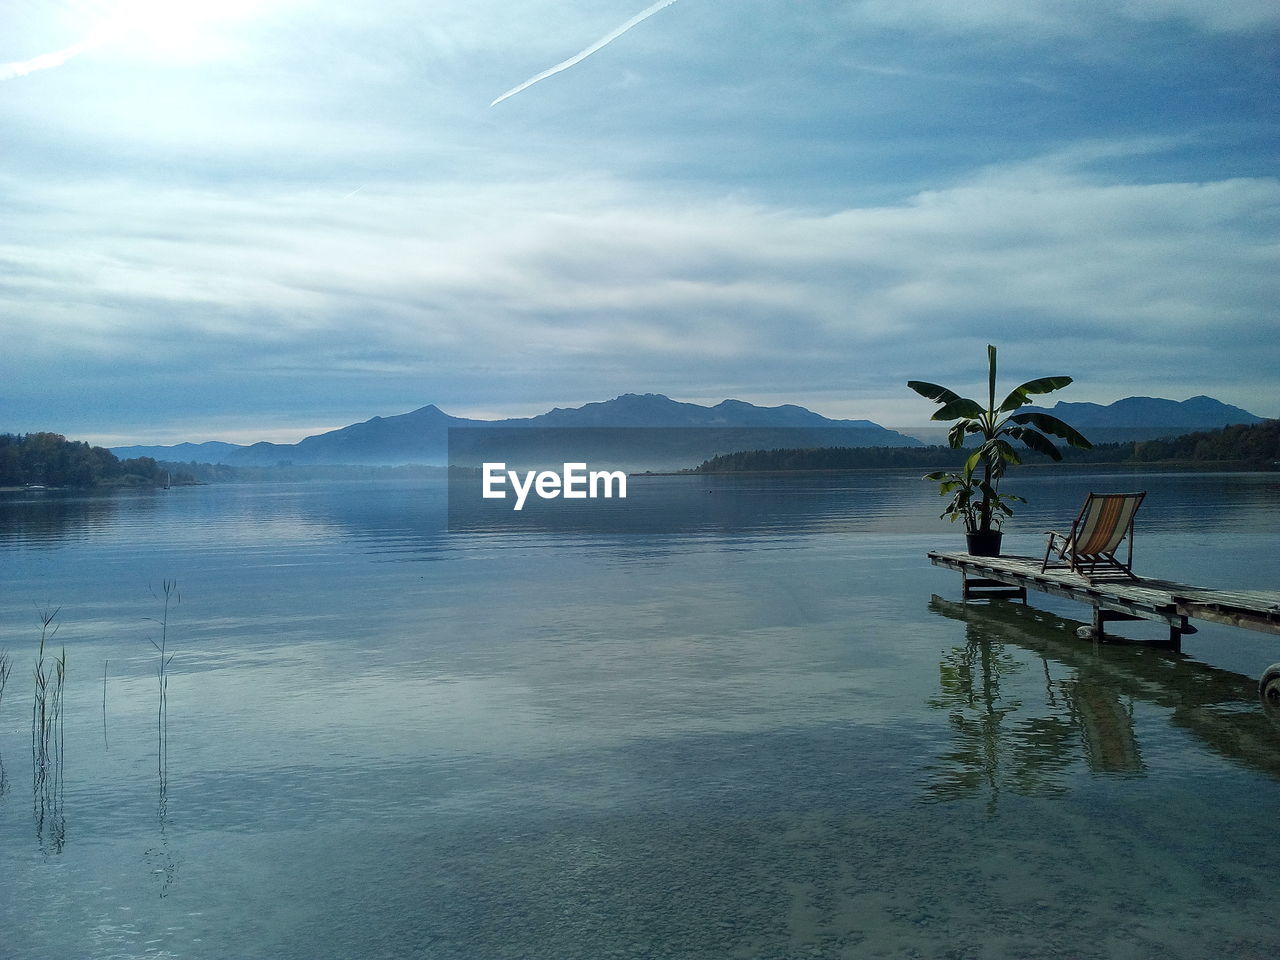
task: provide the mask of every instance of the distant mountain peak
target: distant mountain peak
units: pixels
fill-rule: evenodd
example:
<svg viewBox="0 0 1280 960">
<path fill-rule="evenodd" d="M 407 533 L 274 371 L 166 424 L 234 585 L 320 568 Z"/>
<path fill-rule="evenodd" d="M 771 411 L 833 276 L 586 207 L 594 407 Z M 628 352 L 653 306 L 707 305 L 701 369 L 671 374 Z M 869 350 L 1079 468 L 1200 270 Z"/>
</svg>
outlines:
<svg viewBox="0 0 1280 960">
<path fill-rule="evenodd" d="M 1149 439 L 1238 424 L 1258 423 L 1263 419 L 1247 411 L 1201 394 L 1183 401 L 1141 396 L 1127 397 L 1106 405 L 1088 402 L 1059 401 L 1051 408 L 1029 406 L 1022 409 L 1026 412 L 1047 412 L 1064 420 L 1096 443 L 1124 439 Z"/>
</svg>

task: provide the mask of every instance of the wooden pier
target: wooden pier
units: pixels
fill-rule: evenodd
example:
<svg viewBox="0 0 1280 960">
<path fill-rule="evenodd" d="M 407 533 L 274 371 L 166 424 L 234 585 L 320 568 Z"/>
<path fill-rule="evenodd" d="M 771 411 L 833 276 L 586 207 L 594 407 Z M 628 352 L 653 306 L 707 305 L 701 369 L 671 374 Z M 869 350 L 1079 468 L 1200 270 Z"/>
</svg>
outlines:
<svg viewBox="0 0 1280 960">
<path fill-rule="evenodd" d="M 964 598 L 987 596 L 1016 596 L 1025 601 L 1028 588 L 1088 604 L 1093 608 L 1092 628 L 1080 628 L 1096 638 L 1103 638 L 1105 622 L 1124 620 L 1151 620 L 1168 625 L 1170 643 L 1179 648 L 1182 635 L 1197 632 L 1188 620 L 1197 619 L 1280 635 L 1280 591 L 1233 591 L 1207 588 L 1151 578 L 1096 577 L 1091 580 L 1065 569 L 1052 567 L 1041 573 L 1041 559 L 1021 556 L 979 557 L 964 552 L 929 552 L 932 564 L 962 573 Z"/>
</svg>

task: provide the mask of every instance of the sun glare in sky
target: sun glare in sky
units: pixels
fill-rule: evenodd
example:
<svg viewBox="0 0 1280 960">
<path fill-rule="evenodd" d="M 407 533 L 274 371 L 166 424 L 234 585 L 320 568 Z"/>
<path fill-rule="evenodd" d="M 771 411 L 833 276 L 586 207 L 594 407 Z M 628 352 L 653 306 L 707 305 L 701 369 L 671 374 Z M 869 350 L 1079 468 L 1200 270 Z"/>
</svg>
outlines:
<svg viewBox="0 0 1280 960">
<path fill-rule="evenodd" d="M 260 0 L 198 0 L 194 2 L 166 2 L 162 0 L 131 0 L 118 6 L 114 18 L 114 30 L 135 52 L 166 59 L 170 58 L 188 61 L 214 58 L 225 48 L 231 28 L 238 23 L 252 19 L 266 5 Z"/>
<path fill-rule="evenodd" d="M 46 22 L 43 30 L 34 32 L 63 40 L 63 45 L 41 51 L 5 50 L 27 56 L 0 65 L 0 79 L 11 79 L 42 70 L 56 68 L 85 53 L 101 49 L 136 60 L 188 63 L 219 59 L 231 51 L 234 27 L 260 15 L 267 4 L 260 0 L 200 0 L 196 2 L 165 2 L 161 0 L 131 0 L 110 4 L 67 6 L 60 16 Z"/>
</svg>

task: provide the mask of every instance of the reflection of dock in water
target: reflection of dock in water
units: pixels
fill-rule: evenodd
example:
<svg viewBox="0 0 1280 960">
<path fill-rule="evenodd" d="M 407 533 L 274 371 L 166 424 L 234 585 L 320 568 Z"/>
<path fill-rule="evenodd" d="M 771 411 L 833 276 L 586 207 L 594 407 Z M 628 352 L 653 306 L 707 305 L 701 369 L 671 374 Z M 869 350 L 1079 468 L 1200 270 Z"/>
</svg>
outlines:
<svg viewBox="0 0 1280 960">
<path fill-rule="evenodd" d="M 1078 726 L 1088 765 L 1095 770 L 1138 773 L 1144 770 L 1139 741 L 1133 725 L 1132 703 L 1145 703 L 1169 710 L 1171 724 L 1190 733 L 1214 753 L 1280 779 L 1280 721 L 1258 701 L 1255 683 L 1247 676 L 1216 668 L 1165 649 L 1135 644 L 1081 644 L 1072 637 L 1078 623 L 1023 604 L 1001 602 L 973 605 L 934 596 L 928 606 L 934 613 L 967 623 L 971 637 L 980 637 L 983 643 L 1010 643 L 1074 670 L 1074 678 L 1057 683 L 1070 702 L 1072 724 Z"/>
<path fill-rule="evenodd" d="M 1280 591 L 1235 591 L 1207 588 L 1152 578 L 1089 579 L 1068 570 L 1052 569 L 1041 572 L 1042 560 L 1021 556 L 979 557 L 968 554 L 931 551 L 928 555 L 932 564 L 961 572 L 964 579 L 964 596 L 977 595 L 974 588 L 1017 589 L 1024 600 L 1028 588 L 1093 606 L 1093 635 L 1101 638 L 1106 621 L 1144 619 L 1168 624 L 1170 642 L 1177 647 L 1183 634 L 1197 632 L 1187 621 L 1192 618 L 1280 635 Z"/>
</svg>

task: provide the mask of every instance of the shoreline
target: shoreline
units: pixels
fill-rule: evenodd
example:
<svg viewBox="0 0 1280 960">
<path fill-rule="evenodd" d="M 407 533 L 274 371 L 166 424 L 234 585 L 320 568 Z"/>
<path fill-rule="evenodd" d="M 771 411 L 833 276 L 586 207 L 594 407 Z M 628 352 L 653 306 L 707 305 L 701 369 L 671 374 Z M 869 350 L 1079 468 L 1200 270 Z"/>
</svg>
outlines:
<svg viewBox="0 0 1280 960">
<path fill-rule="evenodd" d="M 1020 470 L 1041 470 L 1049 468 L 1074 472 L 1157 472 L 1162 471 L 1207 473 L 1240 472 L 1272 473 L 1280 471 L 1280 464 L 1270 465 L 1253 461 L 1193 461 L 1178 460 L 1153 462 L 1139 461 L 1075 463 L 1065 462 L 1023 463 L 1018 466 Z M 828 474 L 851 473 L 898 473 L 932 469 L 926 465 L 916 466 L 895 466 L 730 470 L 703 471 L 694 469 L 674 471 L 645 471 L 628 474 L 633 477 L 658 476 L 725 476 L 741 474 Z M 944 465 L 934 469 L 945 469 Z"/>
</svg>

